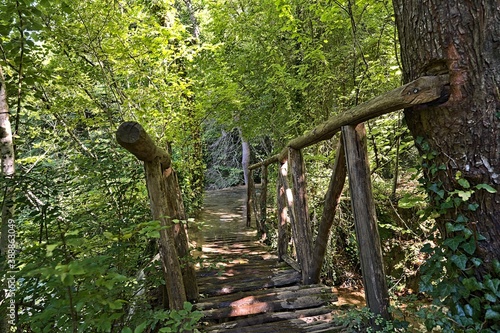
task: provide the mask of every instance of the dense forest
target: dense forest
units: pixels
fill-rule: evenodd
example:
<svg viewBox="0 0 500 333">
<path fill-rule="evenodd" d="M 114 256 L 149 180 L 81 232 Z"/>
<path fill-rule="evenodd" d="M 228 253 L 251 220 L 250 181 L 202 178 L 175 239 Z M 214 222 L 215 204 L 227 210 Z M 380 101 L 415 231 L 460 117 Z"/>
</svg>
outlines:
<svg viewBox="0 0 500 333">
<path fill-rule="evenodd" d="M 157 290 L 165 283 L 156 261 L 161 224 L 150 216 L 143 164 L 119 145 L 114 136 L 122 121 L 137 121 L 172 158 L 188 220 L 193 222 L 202 208 L 205 192 L 248 183 L 248 166 L 280 152 L 290 141 L 340 113 L 425 75 L 450 75 L 450 84 L 436 103 L 384 115 L 365 122 L 372 183 L 394 321 L 378 329 L 386 331 L 498 332 L 500 328 L 500 193 L 500 112 L 499 7 L 496 0 L 466 1 L 431 0 L 428 5 L 402 0 L 41 0 L 0 0 L 0 146 L 2 159 L 0 253 L 4 294 L 0 298 L 0 332 L 176 332 L 181 322 L 186 330 L 194 330 L 199 318 L 189 302 L 184 309 L 166 309 Z M 361 270 L 348 185 L 339 201 L 321 273 L 322 283 L 349 288 L 362 288 Z M 339 135 L 303 150 L 307 174 L 307 192 L 312 231 L 319 225 L 339 139 Z M 268 197 L 267 244 L 277 247 L 276 193 Z M 364 309 L 352 309 L 342 322 L 368 322 L 373 316 Z M 279 168 L 269 168 L 271 187 L 275 188 Z M 15 304 L 15 326 L 9 318 L 9 305 Z M 261 175 L 255 171 L 252 178 L 259 184 Z"/>
</svg>

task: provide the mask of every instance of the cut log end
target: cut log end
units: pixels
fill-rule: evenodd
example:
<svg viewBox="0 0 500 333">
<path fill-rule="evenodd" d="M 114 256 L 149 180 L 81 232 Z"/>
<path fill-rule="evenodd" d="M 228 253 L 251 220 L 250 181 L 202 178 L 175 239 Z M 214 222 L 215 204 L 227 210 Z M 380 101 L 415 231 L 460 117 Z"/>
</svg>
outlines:
<svg viewBox="0 0 500 333">
<path fill-rule="evenodd" d="M 139 123 L 135 122 L 123 122 L 116 131 L 116 138 L 117 142 L 140 160 L 151 162 L 157 157 L 163 170 L 167 170 L 170 166 L 171 160 L 167 152 L 157 146 Z"/>
</svg>

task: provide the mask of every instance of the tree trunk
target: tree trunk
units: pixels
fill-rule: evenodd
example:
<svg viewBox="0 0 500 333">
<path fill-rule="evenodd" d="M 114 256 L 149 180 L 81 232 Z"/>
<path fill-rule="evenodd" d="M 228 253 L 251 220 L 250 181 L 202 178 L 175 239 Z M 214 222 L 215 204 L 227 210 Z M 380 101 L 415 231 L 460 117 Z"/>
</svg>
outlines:
<svg viewBox="0 0 500 333">
<path fill-rule="evenodd" d="M 12 131 L 9 116 L 9 110 L 7 100 L 7 96 L 3 73 L 1 66 L 0 68 L 0 154 L 2 170 L 2 174 L 5 176 L 10 177 L 13 175 L 15 170 L 14 165 L 14 147 L 13 142 Z"/>
<path fill-rule="evenodd" d="M 0 239 L 0 262 L 5 261 L 5 266 L 1 267 L 3 272 L 8 273 L 3 277 L 5 281 L 15 279 L 14 275 L 8 271 L 14 271 L 15 265 L 15 257 L 10 259 L 10 254 L 15 252 L 15 238 L 15 223 L 13 219 L 15 206 L 13 198 L 14 194 L 14 189 L 13 180 L 15 169 L 15 155 L 12 132 L 9 116 L 9 109 L 7 101 L 7 94 L 2 67 L 0 67 L 0 148 L 1 170 L 0 174 L 3 179 L 3 186 L 1 189 L 1 204 Z M 0 316 L 0 332 L 8 332 L 13 324 L 15 314 L 7 309 L 12 306 L 14 299 L 6 294 L 7 285 L 0 285 L 1 289 L 2 297 Z M 10 231 L 14 230 L 14 238 L 10 238 Z"/>
<path fill-rule="evenodd" d="M 467 203 L 443 213 L 439 219 L 439 223 L 456 219 L 459 213 L 469 220 L 469 227 L 485 237 L 484 241 L 478 241 L 476 254 L 486 263 L 484 274 L 490 271 L 493 260 L 500 258 L 500 96 L 499 88 L 500 78 L 500 6 L 498 0 L 431 0 L 425 1 L 393 0 L 400 41 L 404 81 L 408 82 L 424 75 L 449 74 L 450 85 L 443 95 L 444 104 L 430 105 L 426 108 L 412 107 L 405 110 L 406 121 L 414 138 L 422 137 L 416 142 L 421 153 L 436 155 L 430 164 L 424 166 L 424 174 L 429 183 L 442 184 L 442 189 L 447 192 L 464 188 L 457 182 L 460 178 L 465 179 L 473 190 L 477 184 L 488 184 L 496 190 L 496 194 L 477 189 Z M 478 204 L 477 209 L 471 211 L 468 204 Z"/>
<path fill-rule="evenodd" d="M 249 175 L 250 155 L 250 147 L 249 142 L 245 140 L 241 134 L 242 146 L 242 166 L 244 177 L 245 184 L 248 185 L 249 181 Z"/>
</svg>

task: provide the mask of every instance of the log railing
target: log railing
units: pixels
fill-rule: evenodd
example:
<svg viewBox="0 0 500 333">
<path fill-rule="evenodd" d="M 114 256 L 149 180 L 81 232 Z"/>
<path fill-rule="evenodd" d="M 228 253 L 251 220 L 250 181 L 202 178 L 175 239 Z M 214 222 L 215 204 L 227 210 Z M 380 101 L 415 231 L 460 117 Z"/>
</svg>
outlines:
<svg viewBox="0 0 500 333">
<path fill-rule="evenodd" d="M 446 100 L 449 82 L 448 75 L 423 77 L 372 99 L 345 112 L 334 116 L 304 135 L 291 140 L 281 152 L 265 160 L 250 166 L 249 181 L 247 189 L 247 225 L 250 226 L 252 206 L 258 206 L 252 176 L 253 170 L 262 169 L 262 179 L 260 208 L 255 208 L 258 233 L 262 234 L 266 233 L 265 218 L 266 204 L 267 184 L 268 165 L 279 164 L 277 187 L 278 227 L 278 256 L 284 260 L 290 260 L 287 250 L 290 237 L 287 226 L 290 222 L 296 253 L 296 259 L 302 273 L 302 280 L 305 285 L 318 282 L 325 254 L 329 231 L 333 223 L 334 215 L 348 173 L 354 218 L 367 305 L 373 313 L 378 314 L 385 318 L 391 318 L 388 311 L 389 299 L 386 282 L 371 183 L 365 131 L 363 122 L 387 113 L 418 105 L 434 104 Z M 329 139 L 341 131 L 341 137 L 328 190 L 326 194 L 324 211 L 316 238 L 313 243 L 306 198 L 306 176 L 301 149 Z"/>
<path fill-rule="evenodd" d="M 168 153 L 156 145 L 144 130 L 141 125 L 135 122 L 125 122 L 120 125 L 116 133 L 117 142 L 144 163 L 147 187 L 152 214 L 154 219 L 160 221 L 161 226 L 160 233 L 160 244 L 159 248 L 166 285 L 170 309 L 182 309 L 186 300 L 192 301 L 198 299 L 198 289 L 194 267 L 190 258 L 189 246 L 186 232 L 182 223 L 174 223 L 174 221 L 186 220 L 181 194 L 176 175 L 171 166 L 171 160 Z"/>
</svg>

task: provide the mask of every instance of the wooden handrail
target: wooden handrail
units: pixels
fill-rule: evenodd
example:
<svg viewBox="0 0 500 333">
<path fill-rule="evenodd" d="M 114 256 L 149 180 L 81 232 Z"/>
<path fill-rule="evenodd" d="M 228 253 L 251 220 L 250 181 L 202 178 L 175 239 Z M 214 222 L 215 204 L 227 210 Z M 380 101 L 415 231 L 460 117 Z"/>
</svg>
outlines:
<svg viewBox="0 0 500 333">
<path fill-rule="evenodd" d="M 331 138 L 345 125 L 355 125 L 381 115 L 417 105 L 433 102 L 443 97 L 446 93 L 445 86 L 449 85 L 449 75 L 440 75 L 438 76 L 423 76 L 409 83 L 376 97 L 349 110 L 333 116 L 310 131 L 302 136 L 292 139 L 280 153 L 258 163 L 249 166 L 250 170 L 279 161 L 282 162 L 288 158 L 288 147 L 296 149 L 301 149 Z"/>
</svg>

